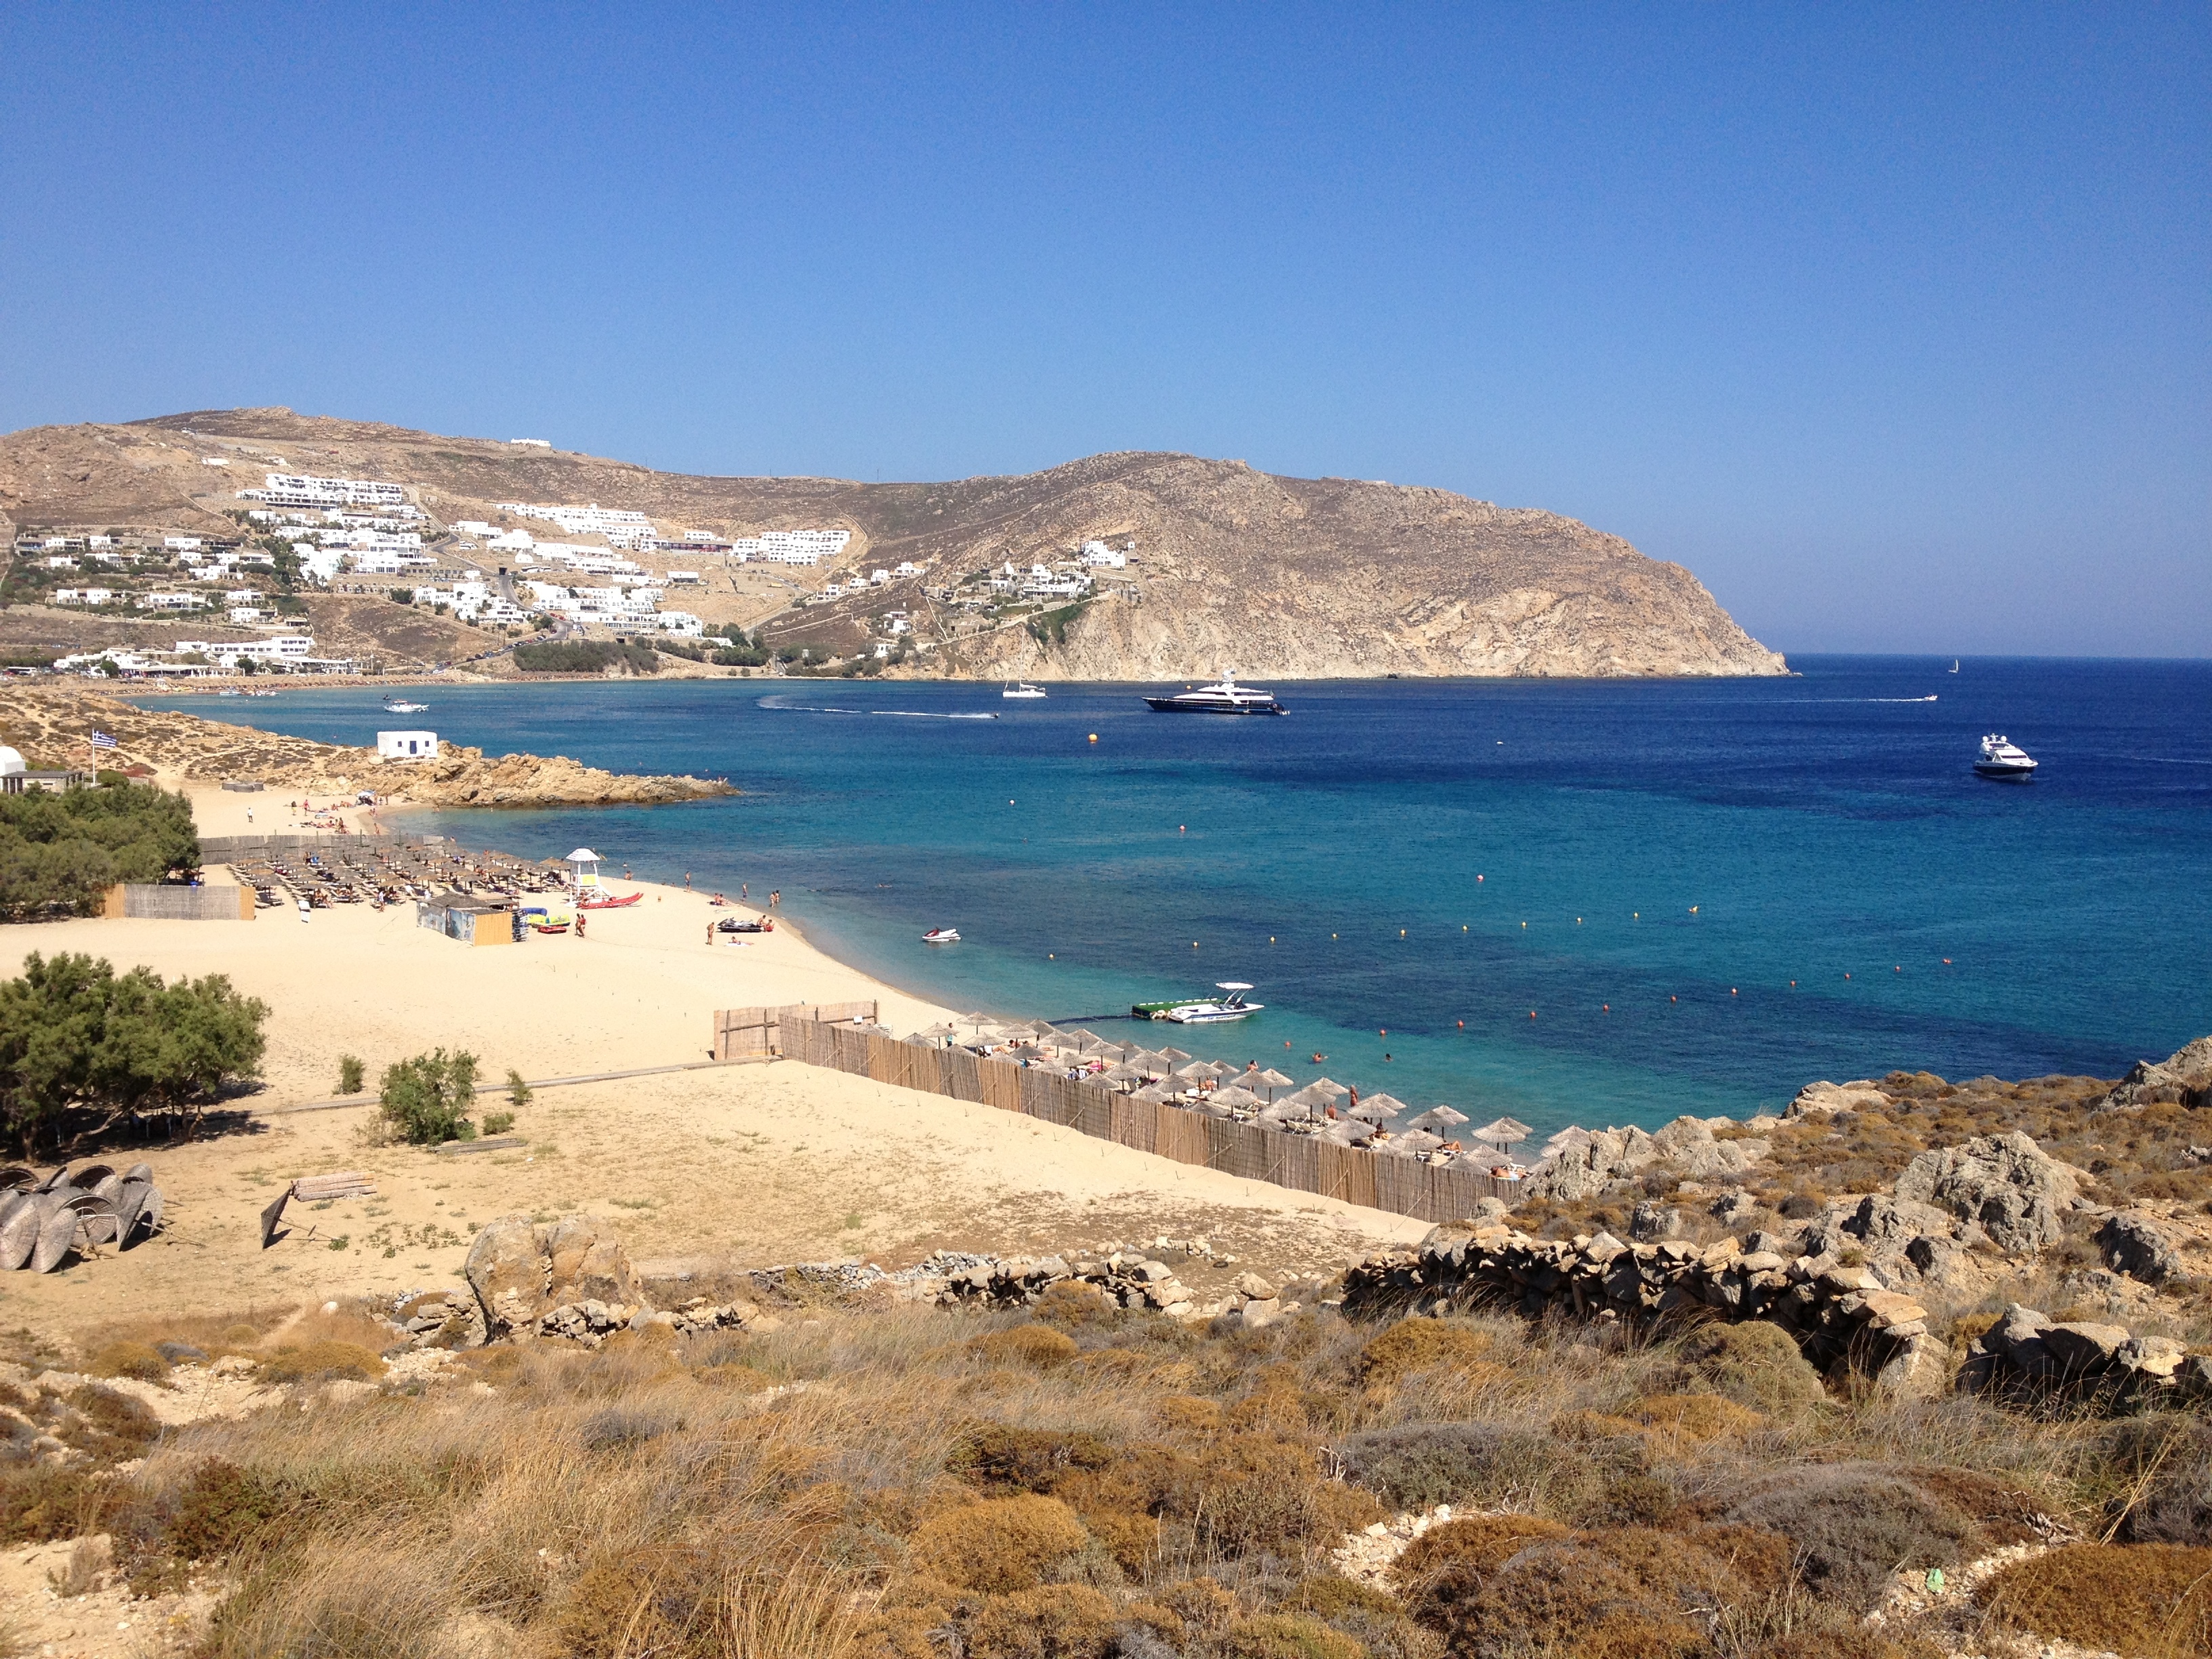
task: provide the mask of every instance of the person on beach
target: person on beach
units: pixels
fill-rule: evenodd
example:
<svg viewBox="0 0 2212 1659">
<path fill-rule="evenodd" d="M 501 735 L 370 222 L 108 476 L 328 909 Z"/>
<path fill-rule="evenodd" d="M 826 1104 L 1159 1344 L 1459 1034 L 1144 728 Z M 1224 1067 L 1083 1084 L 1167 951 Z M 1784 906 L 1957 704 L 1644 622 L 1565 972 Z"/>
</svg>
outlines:
<svg viewBox="0 0 2212 1659">
<path fill-rule="evenodd" d="M 770 893 L 769 902 L 771 907 L 780 907 L 780 890 L 775 890 Z"/>
<path fill-rule="evenodd" d="M 741 902 L 749 902 L 749 884 L 741 883 Z"/>
<path fill-rule="evenodd" d="M 710 946 L 714 945 L 715 930 L 714 922 L 710 920 L 708 923 L 706 928 L 706 943 Z"/>
<path fill-rule="evenodd" d="M 684 876 L 684 881 L 687 890 L 690 889 L 692 884 L 692 873 L 687 871 Z"/>
<path fill-rule="evenodd" d="M 577 917 L 574 933 L 574 937 L 580 941 L 585 938 L 588 917 L 580 912 Z"/>
</svg>

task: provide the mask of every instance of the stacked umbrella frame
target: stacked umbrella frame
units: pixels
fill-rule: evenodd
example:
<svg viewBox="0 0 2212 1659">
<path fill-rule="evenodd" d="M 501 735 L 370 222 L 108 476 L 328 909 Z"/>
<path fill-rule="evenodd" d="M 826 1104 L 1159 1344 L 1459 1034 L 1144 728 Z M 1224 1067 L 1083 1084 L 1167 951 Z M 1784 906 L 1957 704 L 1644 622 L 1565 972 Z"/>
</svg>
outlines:
<svg viewBox="0 0 2212 1659">
<path fill-rule="evenodd" d="M 0 1270 L 54 1271 L 72 1251 L 88 1252 L 92 1246 L 111 1243 L 124 1249 L 149 1236 L 159 1227 L 163 1200 L 149 1164 L 141 1162 L 119 1174 L 107 1164 L 90 1164 L 73 1170 L 64 1164 L 43 1178 L 22 1165 L 0 1168 Z"/>
</svg>

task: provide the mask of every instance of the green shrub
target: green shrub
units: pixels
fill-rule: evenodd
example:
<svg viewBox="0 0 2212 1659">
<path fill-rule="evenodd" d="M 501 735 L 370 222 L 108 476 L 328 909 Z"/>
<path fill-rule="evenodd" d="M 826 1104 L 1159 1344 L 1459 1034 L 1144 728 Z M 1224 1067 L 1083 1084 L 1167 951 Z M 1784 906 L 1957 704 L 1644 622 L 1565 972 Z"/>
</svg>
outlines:
<svg viewBox="0 0 2212 1659">
<path fill-rule="evenodd" d="M 1504 1490 L 1546 1491 L 1563 1475 L 1572 1480 L 1581 1451 L 1537 1429 L 1509 1428 L 1484 1424 L 1424 1423 L 1349 1436 L 1334 1449 L 1351 1477 L 1396 1510 L 1424 1510 L 1445 1502 L 1457 1504 Z"/>
<path fill-rule="evenodd" d="M 347 1054 L 341 1056 L 339 1062 L 339 1078 L 337 1092 L 341 1095 L 352 1095 L 361 1093 L 364 1087 L 364 1064 L 357 1056 Z"/>
<path fill-rule="evenodd" d="M 393 1137 L 418 1146 L 475 1138 L 474 1124 L 465 1114 L 473 1097 L 477 1061 L 473 1054 L 463 1050 L 449 1055 L 442 1047 L 431 1053 L 394 1063 L 386 1069 L 380 1086 L 380 1112 Z"/>
<path fill-rule="evenodd" d="M 518 1110 L 529 1103 L 533 1097 L 531 1088 L 517 1069 L 510 1067 L 507 1076 L 507 1085 L 510 1104 Z"/>
<path fill-rule="evenodd" d="M 486 1114 L 482 1127 L 484 1134 L 495 1136 L 505 1134 L 514 1128 L 516 1120 L 513 1112 L 498 1112 Z"/>
</svg>

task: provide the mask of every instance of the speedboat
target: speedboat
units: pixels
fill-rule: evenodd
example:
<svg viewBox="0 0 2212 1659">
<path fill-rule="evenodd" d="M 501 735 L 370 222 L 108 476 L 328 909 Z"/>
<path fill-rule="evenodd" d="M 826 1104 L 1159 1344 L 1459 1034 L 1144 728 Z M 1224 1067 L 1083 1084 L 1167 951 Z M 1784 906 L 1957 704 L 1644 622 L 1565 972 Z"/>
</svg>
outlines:
<svg viewBox="0 0 2212 1659">
<path fill-rule="evenodd" d="M 930 930 L 922 936 L 922 942 L 933 945 L 945 945 L 960 942 L 961 936 L 956 927 L 937 927 Z"/>
<path fill-rule="evenodd" d="M 1014 686 L 1002 690 L 1002 697 L 1007 699 L 1034 700 L 1046 699 L 1048 694 L 1041 687 L 1027 682 L 1018 682 Z"/>
<path fill-rule="evenodd" d="M 1225 1023 L 1242 1019 L 1261 1010 L 1264 1005 L 1245 1001 L 1244 994 L 1254 988 L 1250 984 L 1238 981 L 1218 981 L 1215 988 L 1228 994 L 1214 1000 L 1184 1000 L 1132 1006 L 1132 1016 L 1182 1024 Z"/>
<path fill-rule="evenodd" d="M 1974 771 L 1983 777 L 2014 781 L 2031 781 L 2039 763 L 2003 735 L 1986 735 L 1981 741 L 1979 757 L 1974 764 Z"/>
<path fill-rule="evenodd" d="M 750 918 L 731 916 L 720 920 L 716 925 L 717 931 L 726 933 L 758 934 L 774 931 L 773 920 L 766 917 Z"/>
<path fill-rule="evenodd" d="M 1225 673 L 1218 683 L 1179 693 L 1144 698 L 1149 708 L 1159 712 L 1186 712 L 1247 715 L 1282 715 L 1286 710 L 1270 691 L 1237 686 L 1231 673 Z"/>
<path fill-rule="evenodd" d="M 427 711 L 428 706 L 425 703 L 407 701 L 396 698 L 383 705 L 385 712 L 393 714 L 415 714 Z"/>
</svg>

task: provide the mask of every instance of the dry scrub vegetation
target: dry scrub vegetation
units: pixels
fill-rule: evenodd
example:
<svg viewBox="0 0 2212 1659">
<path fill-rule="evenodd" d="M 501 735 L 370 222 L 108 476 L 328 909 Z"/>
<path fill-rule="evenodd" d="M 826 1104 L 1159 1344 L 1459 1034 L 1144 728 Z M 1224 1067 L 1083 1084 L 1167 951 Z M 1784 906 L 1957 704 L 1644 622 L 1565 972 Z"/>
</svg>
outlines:
<svg viewBox="0 0 2212 1659">
<path fill-rule="evenodd" d="M 1413 1659 L 1413 1656 L 1903 1659 L 1956 1646 L 1995 1654 L 2029 1629 L 2158 1658 L 2206 1652 L 2212 1625 L 2212 1431 L 2199 1419 L 2033 1414 L 1966 1399 L 1897 1407 L 1826 1394 L 1786 1338 L 1765 1326 L 1707 1327 L 1652 1340 L 1593 1328 L 1468 1318 L 1360 1326 L 1327 1310 L 1251 1331 L 1127 1314 L 1063 1286 L 1025 1316 L 824 1309 L 763 1335 L 623 1334 L 593 1353 L 546 1342 L 481 1349 L 452 1362 L 450 1380 L 375 1390 L 313 1380 L 358 1375 L 371 1322 L 348 1313 L 278 1325 L 268 1313 L 103 1332 L 100 1365 L 127 1377 L 166 1367 L 179 1339 L 301 1380 L 278 1407 L 161 1431 L 136 1401 L 98 1382 L 76 1389 L 78 1460 L 64 1468 L 16 1448 L 0 1474 L 0 1536 L 11 1542 L 110 1534 L 118 1571 L 151 1591 L 196 1573 L 228 1585 L 201 1655 L 461 1659 L 465 1656 L 821 1656 L 823 1659 Z M 1903 1568 L 1916 1575 L 2055 1539 L 2062 1544 L 1922 1614 L 1868 1626 Z M 1427 1531 L 1376 1585 L 1339 1574 L 1328 1557 L 1348 1531 L 1446 1502 L 1461 1517 Z"/>
</svg>

